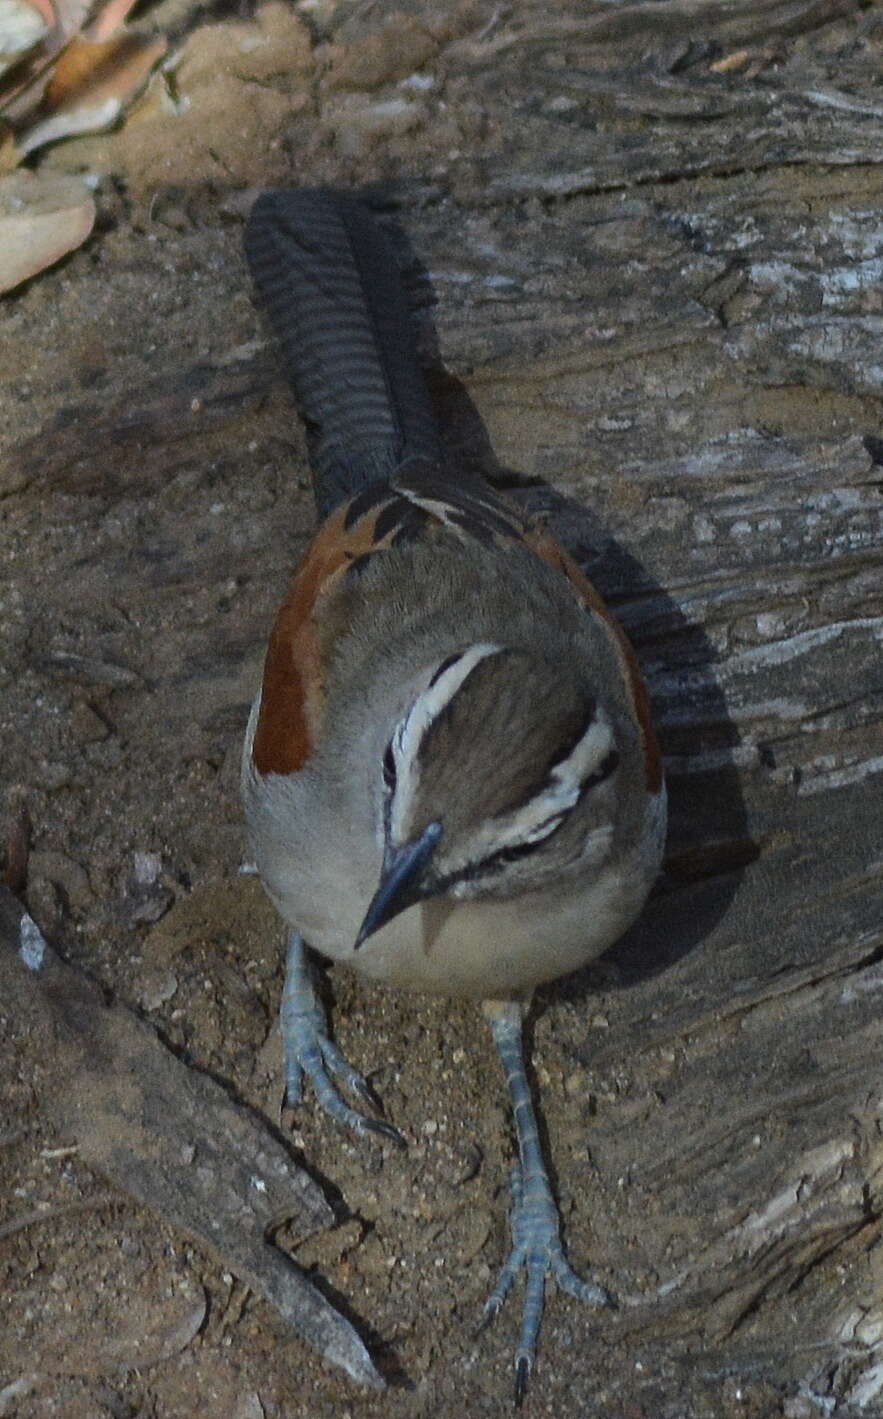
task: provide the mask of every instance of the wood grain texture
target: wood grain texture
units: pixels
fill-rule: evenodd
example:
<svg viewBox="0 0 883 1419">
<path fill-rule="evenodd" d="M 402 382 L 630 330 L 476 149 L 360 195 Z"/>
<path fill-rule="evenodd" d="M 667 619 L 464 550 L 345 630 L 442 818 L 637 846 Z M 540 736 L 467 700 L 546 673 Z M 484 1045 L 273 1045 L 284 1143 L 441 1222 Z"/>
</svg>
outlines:
<svg viewBox="0 0 883 1419">
<path fill-rule="evenodd" d="M 542 1090 L 571 1259 L 590 1263 L 620 1296 L 620 1312 L 602 1322 L 553 1306 L 536 1377 L 550 1408 L 696 1419 L 743 1413 L 726 1384 L 739 1384 L 760 1416 L 883 1413 L 883 1034 L 883 813 L 883 249 L 879 11 L 853 4 L 743 3 L 587 8 L 526 3 L 500 13 L 446 50 L 442 103 L 475 121 L 454 151 L 430 93 L 404 168 L 375 154 L 314 176 L 349 182 L 391 177 L 378 191 L 407 234 L 393 230 L 423 322 L 423 347 L 450 455 L 497 478 L 527 511 L 541 514 L 626 626 L 647 681 L 670 789 L 672 824 L 665 879 L 636 929 L 597 968 L 546 993 L 535 1029 L 536 1069 L 579 1084 Z M 306 488 L 296 498 L 297 540 L 272 502 L 306 464 L 280 385 L 261 409 L 259 395 L 276 377 L 264 353 L 200 362 L 171 346 L 164 375 L 112 371 L 100 398 L 70 390 L 40 441 L 19 446 L 6 475 L 11 501 L 37 489 L 80 506 L 101 499 L 102 517 L 165 486 L 189 509 L 191 469 L 238 458 L 227 487 L 253 489 L 233 539 L 172 556 L 180 507 L 169 490 L 152 540 L 107 573 L 108 547 L 82 551 L 81 582 L 164 629 L 156 641 L 93 613 L 91 654 L 138 667 L 150 682 L 149 716 L 132 688 L 117 712 L 122 732 L 147 744 L 147 719 L 193 754 L 234 739 L 277 601 L 311 522 Z M 51 645 L 70 598 L 64 565 L 41 583 L 29 639 L 13 647 L 7 665 L 33 673 L 33 646 Z M 252 579 L 233 635 L 197 600 L 200 585 L 222 586 L 236 554 Z M 432 1375 L 449 1405 L 462 1404 L 459 1333 Z M 208 625 L 175 618 L 183 585 Z M 726 72 L 711 67 L 744 49 L 747 60 Z M 317 124 L 333 102 L 319 91 Z M 261 467 L 245 454 L 260 439 Z"/>
<path fill-rule="evenodd" d="M 315 1183 L 253 1114 L 230 1099 L 215 1081 L 178 1061 L 134 1014 L 121 1006 L 106 1005 L 96 984 L 58 960 L 10 891 L 0 887 L 0 977 L 4 1002 L 17 1034 L 38 1033 L 44 1042 L 40 1067 L 49 1081 L 41 1099 L 43 1113 L 76 1143 L 71 1150 L 111 1182 L 219 1256 L 263 1296 L 329 1361 L 340 1365 L 359 1383 L 383 1386 L 358 1335 L 283 1252 L 266 1240 L 280 1217 L 293 1214 L 306 1234 L 333 1224 L 333 1212 Z"/>
</svg>

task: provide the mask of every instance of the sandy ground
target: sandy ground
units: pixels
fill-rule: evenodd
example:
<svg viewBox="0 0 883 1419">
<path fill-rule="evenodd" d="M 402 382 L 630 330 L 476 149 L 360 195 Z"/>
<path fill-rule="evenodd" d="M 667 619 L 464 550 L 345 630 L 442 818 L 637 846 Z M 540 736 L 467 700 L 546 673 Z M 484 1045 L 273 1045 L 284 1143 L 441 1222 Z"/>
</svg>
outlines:
<svg viewBox="0 0 883 1419">
<path fill-rule="evenodd" d="M 482 164 L 506 143 L 505 118 L 473 96 L 470 60 L 501 26 L 492 5 L 411 8 L 388 26 L 385 5 L 265 5 L 257 14 L 203 15 L 168 0 L 148 18 L 185 38 L 180 66 L 154 83 L 121 132 L 59 144 L 45 162 L 96 176 L 100 223 L 86 247 L 3 302 L 0 377 L 5 449 L 0 467 L 2 774 L 13 804 L 20 789 L 33 826 L 26 902 L 58 951 L 152 1023 L 170 1049 L 276 1121 L 281 1091 L 276 1016 L 282 979 L 282 929 L 255 879 L 239 872 L 245 851 L 236 790 L 240 739 L 272 612 L 313 521 L 301 432 L 271 366 L 240 252 L 249 192 L 282 180 L 371 184 L 405 229 L 421 211 L 421 258 L 433 276 L 434 242 L 451 279 L 438 287 L 438 337 L 479 403 L 495 287 L 462 336 L 454 329 L 456 218 L 465 209 L 511 252 L 526 249 L 531 213 L 542 205 L 486 211 Z M 8 1021 L 0 1085 L 0 1194 L 9 1228 L 0 1232 L 0 1413 L 18 1419 L 184 1419 L 202 1413 L 234 1419 L 496 1414 L 508 1411 L 517 1304 L 477 1339 L 473 1329 L 505 1248 L 511 1133 L 497 1061 L 478 1010 L 465 1005 L 394 996 L 337 973 L 327 987 L 338 1043 L 373 1083 L 408 1150 L 352 1140 L 306 1106 L 296 1114 L 291 1146 L 340 1205 L 340 1225 L 314 1238 L 282 1237 L 358 1321 L 391 1385 L 384 1396 L 365 1395 L 322 1364 L 272 1311 L 186 1237 L 96 1177 L 38 1110 L 41 1089 L 66 1087 L 39 1074 L 40 1042 Z M 541 997 L 530 1041 L 570 1258 L 612 1289 L 640 1302 L 659 1283 L 645 1235 L 646 1196 L 626 1167 L 629 1131 L 652 1128 L 680 1049 L 664 1042 L 636 1057 L 608 1048 L 619 977 L 607 966 Z M 551 1289 L 527 1413 L 647 1419 L 781 1415 L 786 1393 L 750 1360 L 764 1330 L 743 1329 L 739 1364 L 682 1326 L 676 1346 L 654 1325 L 589 1314 Z M 509 468 L 545 474 L 542 420 L 558 418 L 548 380 L 529 419 L 500 400 L 489 436 Z M 625 540 L 642 515 L 623 489 L 607 506 Z M 550 7 L 550 23 L 568 20 L 568 7 Z"/>
</svg>

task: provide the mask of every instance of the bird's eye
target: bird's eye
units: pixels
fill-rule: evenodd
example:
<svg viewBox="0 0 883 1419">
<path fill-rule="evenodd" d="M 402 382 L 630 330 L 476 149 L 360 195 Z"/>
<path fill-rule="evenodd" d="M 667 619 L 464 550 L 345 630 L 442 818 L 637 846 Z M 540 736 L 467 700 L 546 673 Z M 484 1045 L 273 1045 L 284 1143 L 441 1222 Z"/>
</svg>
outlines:
<svg viewBox="0 0 883 1419">
<path fill-rule="evenodd" d="M 540 840 L 532 840 L 509 846 L 494 853 L 488 861 L 494 864 L 506 865 L 528 856 L 538 848 Z"/>
<path fill-rule="evenodd" d="M 457 651 L 449 656 L 438 666 L 429 682 L 429 689 L 433 688 L 445 673 L 449 669 L 460 660 L 463 658 L 464 651 Z"/>
<path fill-rule="evenodd" d="M 485 866 L 495 870 L 528 857 L 551 838 L 566 819 L 568 813 L 562 812 L 550 817 L 526 839 L 498 850 L 485 860 Z"/>
<path fill-rule="evenodd" d="M 397 777 L 397 771 L 392 742 L 387 745 L 384 755 L 382 769 L 384 785 L 389 792 L 393 791 L 396 785 Z"/>
</svg>

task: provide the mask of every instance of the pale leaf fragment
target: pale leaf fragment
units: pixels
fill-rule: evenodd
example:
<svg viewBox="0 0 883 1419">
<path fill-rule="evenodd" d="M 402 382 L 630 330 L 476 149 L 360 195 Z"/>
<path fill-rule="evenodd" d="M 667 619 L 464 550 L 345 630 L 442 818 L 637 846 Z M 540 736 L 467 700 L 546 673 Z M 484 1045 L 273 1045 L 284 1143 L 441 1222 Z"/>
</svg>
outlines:
<svg viewBox="0 0 883 1419">
<path fill-rule="evenodd" d="M 44 37 L 50 28 L 50 24 L 38 6 L 25 0 L 0 0 L 0 73 L 19 61 L 22 56 Z"/>
<path fill-rule="evenodd" d="M 0 176 L 0 292 L 7 291 L 54 263 L 67 253 L 82 244 L 91 231 L 95 217 L 95 203 L 87 187 L 76 178 L 18 171 Z"/>
<path fill-rule="evenodd" d="M 52 47 L 52 53 L 61 48 L 68 38 L 79 32 L 85 23 L 92 5 L 92 0 L 38 0 L 43 5 L 48 4 L 54 14 L 55 24 L 55 42 Z"/>
<path fill-rule="evenodd" d="M 128 13 L 137 0 L 108 0 L 107 4 L 97 12 L 85 33 L 88 38 L 95 41 L 107 40 L 121 28 Z"/>
<path fill-rule="evenodd" d="M 124 33 L 114 38 L 100 41 L 88 40 L 78 36 L 71 40 L 59 57 L 45 93 L 40 117 L 18 140 L 19 152 L 26 154 L 49 142 L 75 134 L 99 131 L 114 123 L 167 49 L 165 38 Z"/>
</svg>

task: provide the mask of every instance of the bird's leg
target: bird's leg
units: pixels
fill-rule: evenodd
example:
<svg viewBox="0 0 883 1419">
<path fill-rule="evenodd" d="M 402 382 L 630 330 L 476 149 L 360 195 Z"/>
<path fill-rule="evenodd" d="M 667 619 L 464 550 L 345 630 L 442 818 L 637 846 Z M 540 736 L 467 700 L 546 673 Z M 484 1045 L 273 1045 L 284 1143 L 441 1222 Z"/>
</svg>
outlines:
<svg viewBox="0 0 883 1419">
<path fill-rule="evenodd" d="M 580 1279 L 567 1262 L 559 1235 L 559 1216 L 543 1160 L 534 1108 L 524 1067 L 522 1036 L 523 1005 L 518 1001 L 486 1002 L 484 1006 L 504 1071 L 513 1112 L 520 1160 L 513 1170 L 511 1223 L 512 1246 L 495 1286 L 485 1304 L 484 1323 L 494 1320 L 520 1268 L 526 1269 L 526 1281 L 520 1338 L 515 1357 L 515 1404 L 521 1404 L 534 1358 L 542 1313 L 546 1275 L 551 1273 L 567 1293 L 598 1306 L 612 1304 L 609 1294 L 599 1285 Z"/>
<path fill-rule="evenodd" d="M 375 1132 L 401 1145 L 405 1140 L 389 1123 L 362 1115 L 343 1101 L 332 1079 L 339 1081 L 369 1103 L 373 1102 L 369 1086 L 360 1073 L 347 1061 L 328 1036 L 324 1014 L 317 998 L 305 946 L 299 933 L 292 931 L 288 939 L 285 980 L 280 1011 L 286 1102 L 293 1106 L 301 1101 L 304 1074 L 310 1079 L 321 1107 L 337 1121 L 351 1127 L 360 1133 Z"/>
</svg>

